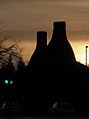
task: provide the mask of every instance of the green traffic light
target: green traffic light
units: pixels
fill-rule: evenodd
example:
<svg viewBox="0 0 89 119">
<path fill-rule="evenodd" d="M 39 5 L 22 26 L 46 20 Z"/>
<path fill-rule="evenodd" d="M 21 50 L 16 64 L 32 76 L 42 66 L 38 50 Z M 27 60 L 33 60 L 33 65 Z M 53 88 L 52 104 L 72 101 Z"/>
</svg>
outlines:
<svg viewBox="0 0 89 119">
<path fill-rule="evenodd" d="M 13 84 L 13 81 L 10 81 L 10 84 Z"/>
<path fill-rule="evenodd" d="M 8 80 L 5 80 L 5 84 L 8 84 Z"/>
</svg>

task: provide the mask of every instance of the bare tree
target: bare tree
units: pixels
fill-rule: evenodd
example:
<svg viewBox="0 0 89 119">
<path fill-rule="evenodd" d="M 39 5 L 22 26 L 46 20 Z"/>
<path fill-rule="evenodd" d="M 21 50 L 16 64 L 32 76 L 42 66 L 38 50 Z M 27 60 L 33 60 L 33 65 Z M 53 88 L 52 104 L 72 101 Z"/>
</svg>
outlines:
<svg viewBox="0 0 89 119">
<path fill-rule="evenodd" d="M 23 66 L 24 65 L 26 64 L 24 62 L 21 54 L 22 48 L 19 47 L 19 44 L 21 41 L 16 40 L 15 34 L 11 32 L 8 32 L 2 31 L 1 27 L 0 30 L 0 66 L 1 68 L 6 66 L 6 65 L 10 64 L 16 68 L 18 64 L 18 63 L 23 62 Z"/>
</svg>

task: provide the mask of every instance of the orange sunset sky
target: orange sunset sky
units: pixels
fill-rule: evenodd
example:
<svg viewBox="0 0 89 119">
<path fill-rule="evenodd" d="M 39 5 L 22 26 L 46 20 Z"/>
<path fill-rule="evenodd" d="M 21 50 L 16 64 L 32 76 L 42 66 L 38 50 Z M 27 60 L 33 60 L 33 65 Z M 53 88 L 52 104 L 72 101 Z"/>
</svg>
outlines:
<svg viewBox="0 0 89 119">
<path fill-rule="evenodd" d="M 3 26 L 2 28 L 7 31 L 13 32 L 16 34 L 16 38 L 19 39 L 23 36 L 24 36 L 21 42 L 21 47 L 23 47 L 23 51 L 22 53 L 25 61 L 28 62 L 35 48 L 36 42 L 36 32 L 42 30 L 47 31 L 48 37 L 48 43 L 50 39 L 51 39 L 53 27 L 53 22 L 56 21 L 66 21 L 66 25 L 67 35 L 68 40 L 71 44 L 74 52 L 75 54 L 76 60 L 84 64 L 85 64 L 85 46 L 88 45 L 89 45 L 89 0 L 0 0 L 0 17 L 1 25 Z M 88 51 L 88 64 L 89 62 L 89 49 L 87 49 Z"/>
</svg>

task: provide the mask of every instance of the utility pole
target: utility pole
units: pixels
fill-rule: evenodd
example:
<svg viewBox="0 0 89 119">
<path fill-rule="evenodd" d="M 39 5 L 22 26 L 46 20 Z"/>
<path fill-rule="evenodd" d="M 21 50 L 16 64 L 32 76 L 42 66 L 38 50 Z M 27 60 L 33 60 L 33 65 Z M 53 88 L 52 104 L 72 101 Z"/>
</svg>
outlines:
<svg viewBox="0 0 89 119">
<path fill-rule="evenodd" d="M 86 57 L 85 55 L 86 61 L 86 67 L 87 65 L 87 50 L 88 46 L 87 45 L 85 51 L 86 49 Z"/>
</svg>

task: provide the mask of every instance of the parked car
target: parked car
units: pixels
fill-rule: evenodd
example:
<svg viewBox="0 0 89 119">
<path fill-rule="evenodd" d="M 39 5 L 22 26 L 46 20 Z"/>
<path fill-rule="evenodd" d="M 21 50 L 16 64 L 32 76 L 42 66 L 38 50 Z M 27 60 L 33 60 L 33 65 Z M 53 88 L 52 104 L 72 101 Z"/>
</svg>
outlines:
<svg viewBox="0 0 89 119">
<path fill-rule="evenodd" d="M 9 102 L 8 101 L 0 103 L 0 116 L 14 116 L 18 115 L 19 116 L 21 114 L 22 110 L 21 105 L 17 102 L 13 102 L 15 101 Z"/>
<path fill-rule="evenodd" d="M 58 102 L 54 102 L 51 106 L 50 109 L 49 109 L 51 113 L 71 113 L 75 110 L 74 109 L 71 103 L 70 102 L 62 101 L 56 101 Z"/>
</svg>

